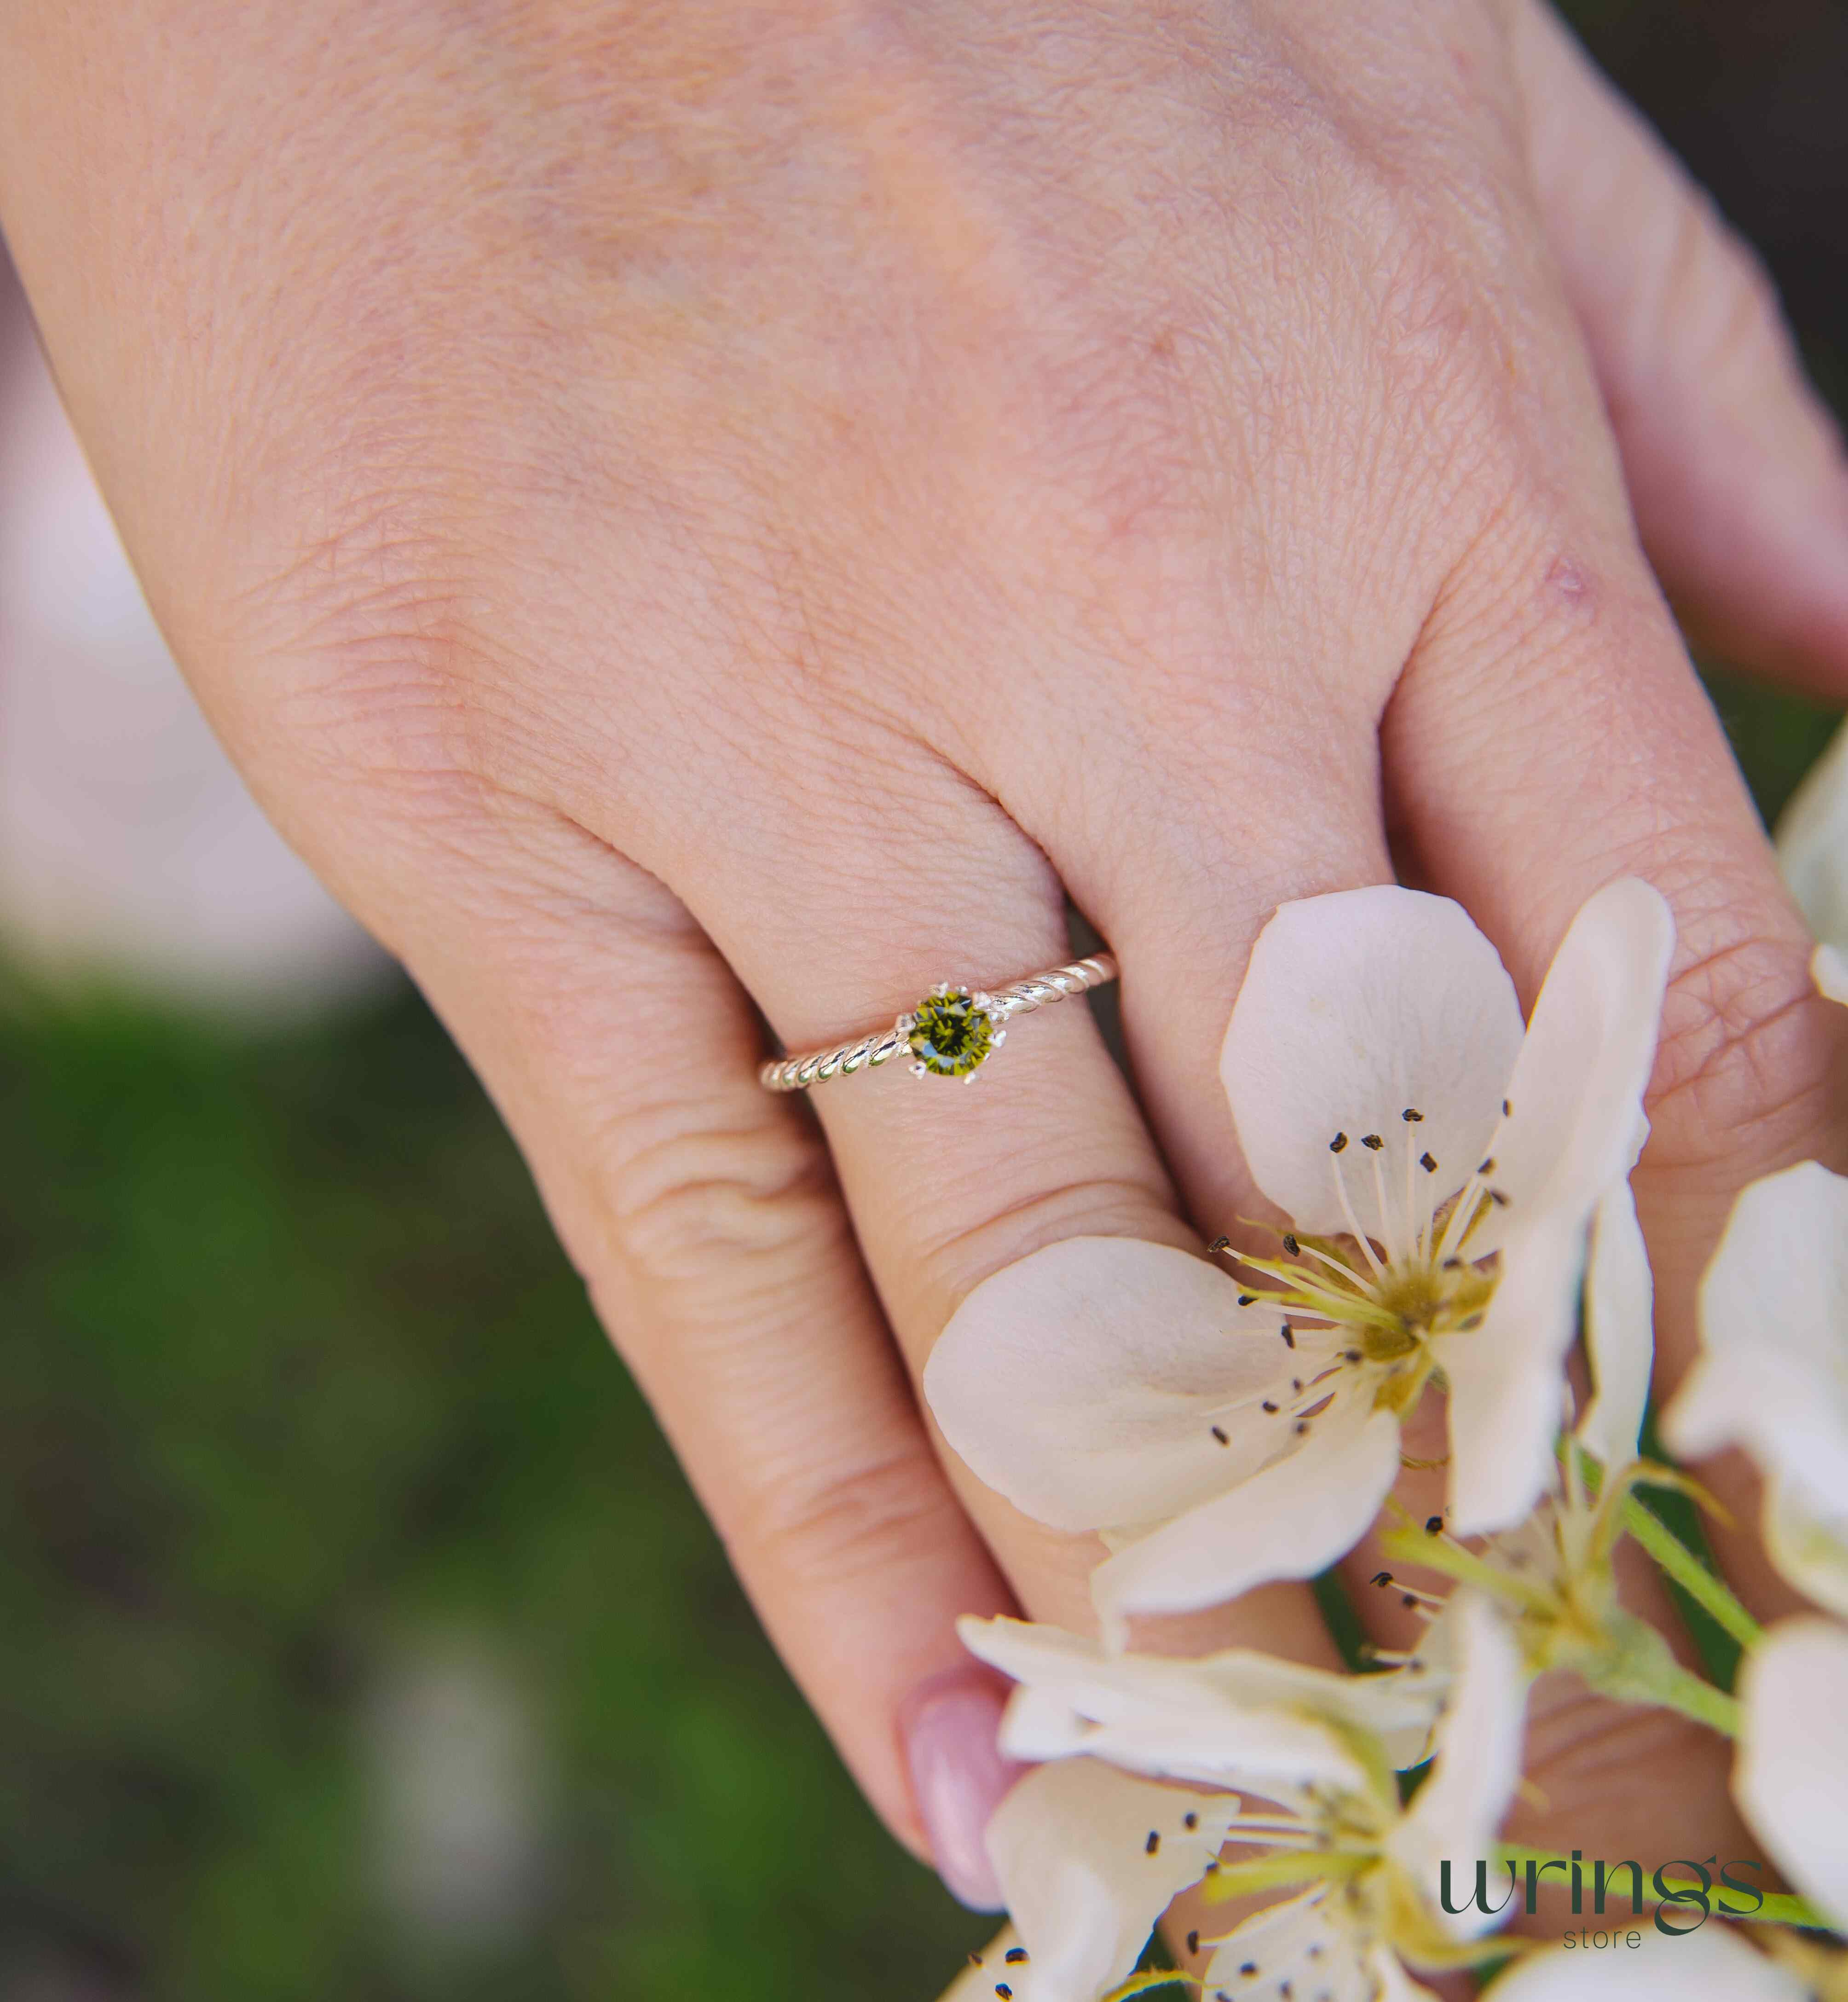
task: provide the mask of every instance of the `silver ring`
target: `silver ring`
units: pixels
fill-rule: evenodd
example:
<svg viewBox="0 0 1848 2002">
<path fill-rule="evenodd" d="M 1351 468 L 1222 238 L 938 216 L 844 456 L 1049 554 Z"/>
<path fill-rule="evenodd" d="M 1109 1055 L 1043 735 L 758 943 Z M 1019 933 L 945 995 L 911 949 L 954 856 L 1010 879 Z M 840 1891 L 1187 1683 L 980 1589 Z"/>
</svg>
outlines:
<svg viewBox="0 0 1848 2002">
<path fill-rule="evenodd" d="M 765 1090 L 781 1093 L 804 1090 L 828 1079 L 879 1067 L 908 1051 L 914 1075 L 959 1078 L 969 1083 L 1006 1037 L 1006 1024 L 1012 1018 L 1108 983 L 1118 977 L 1119 969 L 1114 955 L 1101 954 L 1024 978 L 992 992 L 940 984 L 895 1021 L 891 1028 L 807 1054 L 770 1059 L 760 1066 L 758 1078 Z"/>
</svg>

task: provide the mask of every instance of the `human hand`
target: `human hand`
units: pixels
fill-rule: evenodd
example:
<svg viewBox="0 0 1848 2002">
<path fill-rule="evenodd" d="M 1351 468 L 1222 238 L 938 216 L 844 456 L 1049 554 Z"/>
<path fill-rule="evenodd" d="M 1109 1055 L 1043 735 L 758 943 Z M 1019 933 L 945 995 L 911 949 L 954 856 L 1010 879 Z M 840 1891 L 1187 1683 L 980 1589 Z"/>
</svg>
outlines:
<svg viewBox="0 0 1848 2002">
<path fill-rule="evenodd" d="M 1657 1259 L 1665 1378 L 1689 1357 L 1693 1280 L 1738 1185 L 1792 1158 L 1840 1159 L 1838 1029 L 1809 990 L 1807 944 L 1633 533 L 1625 491 L 1669 588 L 1741 652 L 1837 689 L 1848 683 L 1848 480 L 1752 269 L 1537 10 L 1465 1 L 1127 9 L 434 12 L 404 5 L 144 5 L 14 23 L 0 77 L 0 209 L 72 407 L 176 651 L 278 823 L 414 974 L 479 1069 L 528 1153 L 561 1230 L 790 1664 L 887 1821 L 976 1893 L 996 1696 L 961 1656 L 953 1616 L 1009 1607 L 1078 1624 L 1093 1551 L 1030 1525 L 935 1456 L 906 1377 L 973 1284 L 1051 1238 L 1100 1231 L 1194 1245 L 1250 1206 L 1215 1063 L 1250 940 L 1278 902 L 1400 874 L 1466 902 L 1530 999 L 1554 944 L 1590 889 L 1635 873 L 1670 897 L 1682 941 L 1637 1190 Z M 1064 887 L 1118 952 L 1138 1108 L 1081 1010 L 1047 1011 L 968 1093 L 885 1075 L 822 1086 L 814 1111 L 758 1092 L 757 1004 L 792 1048 L 875 1026 L 946 975 L 992 984 L 1065 957 Z M 1619 1818 L 1663 1740 L 1575 1701 L 1542 1718 L 1553 1822 Z M 1306 1594 L 1247 1601 L 1239 1631 L 1282 1652 L 1324 1646 Z M 1679 1819 L 1724 1812 L 1719 1761 L 1689 1755 Z"/>
</svg>

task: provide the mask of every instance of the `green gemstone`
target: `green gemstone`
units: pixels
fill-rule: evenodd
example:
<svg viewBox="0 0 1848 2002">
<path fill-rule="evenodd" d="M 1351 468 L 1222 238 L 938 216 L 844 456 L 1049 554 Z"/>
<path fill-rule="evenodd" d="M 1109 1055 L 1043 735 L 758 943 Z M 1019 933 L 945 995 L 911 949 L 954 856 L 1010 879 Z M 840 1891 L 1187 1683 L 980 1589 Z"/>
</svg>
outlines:
<svg viewBox="0 0 1848 2002">
<path fill-rule="evenodd" d="M 926 998 L 915 1008 L 908 1041 L 912 1052 L 929 1073 L 947 1076 L 965 1076 L 975 1071 L 989 1055 L 993 1045 L 994 1027 L 989 1017 L 977 1007 L 968 991 L 954 990 Z"/>
</svg>

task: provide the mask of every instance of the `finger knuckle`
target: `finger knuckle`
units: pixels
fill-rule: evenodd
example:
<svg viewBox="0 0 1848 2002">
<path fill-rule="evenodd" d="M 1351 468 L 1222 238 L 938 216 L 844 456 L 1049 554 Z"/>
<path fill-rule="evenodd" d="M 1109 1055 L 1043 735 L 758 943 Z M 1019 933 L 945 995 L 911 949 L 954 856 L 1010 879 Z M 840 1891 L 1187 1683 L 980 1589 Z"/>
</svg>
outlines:
<svg viewBox="0 0 1848 2002">
<path fill-rule="evenodd" d="M 1785 937 L 1747 930 L 1703 951 L 1675 975 L 1666 997 L 1650 1108 L 1658 1160 L 1666 1155 L 1684 1164 L 1702 1165 L 1734 1156 L 1770 1156 L 1787 1147 L 1792 1135 L 1820 1127 L 1826 1121 L 1834 1058 L 1830 1010 L 1815 993 L 1802 950 Z"/>
<path fill-rule="evenodd" d="M 833 1180 L 819 1142 L 792 1121 L 687 1122 L 680 1107 L 647 1121 L 658 1130 L 616 1135 L 600 1178 L 598 1207 L 615 1262 L 633 1289 L 644 1293 L 724 1287 L 740 1299 L 772 1285 L 793 1261 L 811 1264 L 843 1235 Z"/>
</svg>

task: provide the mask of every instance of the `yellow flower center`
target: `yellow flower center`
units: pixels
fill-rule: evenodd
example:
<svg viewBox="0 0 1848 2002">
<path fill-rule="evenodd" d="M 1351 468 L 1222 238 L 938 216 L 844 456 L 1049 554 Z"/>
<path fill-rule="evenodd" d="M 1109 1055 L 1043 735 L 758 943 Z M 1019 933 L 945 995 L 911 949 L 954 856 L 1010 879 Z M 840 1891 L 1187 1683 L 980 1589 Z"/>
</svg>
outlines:
<svg viewBox="0 0 1848 2002">
<path fill-rule="evenodd" d="M 1372 1374 L 1374 1409 L 1409 1411 L 1439 1363 L 1431 1346 L 1434 1338 L 1471 1331 L 1480 1324 L 1497 1284 L 1496 1258 L 1471 1259 L 1467 1242 L 1485 1216 L 1508 1198 L 1489 1182 L 1495 1163 L 1486 1160 L 1446 1198 L 1433 1202 L 1441 1167 L 1417 1137 L 1424 1115 L 1408 1107 L 1401 1118 L 1404 1142 L 1401 1173 L 1387 1175 L 1384 1136 L 1365 1133 L 1351 1156 L 1348 1135 L 1338 1132 L 1330 1143 L 1330 1171 L 1350 1233 L 1338 1237 L 1283 1231 L 1281 1259 L 1234 1252 L 1223 1237 L 1214 1247 L 1274 1282 L 1243 1291 L 1240 1304 L 1269 1301 L 1288 1316 L 1283 1337 L 1293 1347 L 1297 1317 L 1320 1331 L 1351 1331 L 1351 1337 L 1307 1383 L 1295 1385 L 1292 1414 L 1311 1413 L 1333 1393 L 1337 1372 L 1358 1367 Z M 1363 1225 L 1348 1183 L 1351 1173 L 1370 1178 L 1376 1212 L 1373 1229 Z"/>
</svg>

